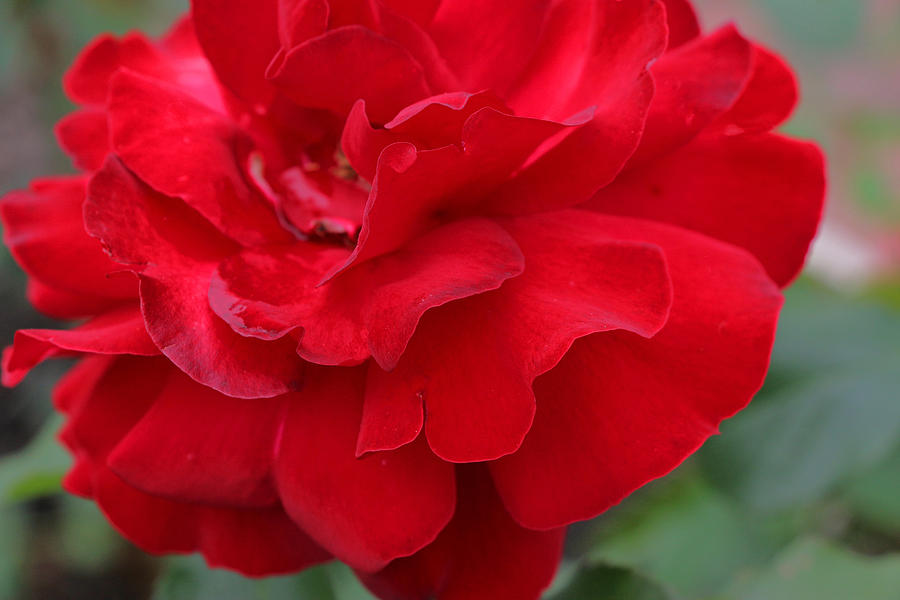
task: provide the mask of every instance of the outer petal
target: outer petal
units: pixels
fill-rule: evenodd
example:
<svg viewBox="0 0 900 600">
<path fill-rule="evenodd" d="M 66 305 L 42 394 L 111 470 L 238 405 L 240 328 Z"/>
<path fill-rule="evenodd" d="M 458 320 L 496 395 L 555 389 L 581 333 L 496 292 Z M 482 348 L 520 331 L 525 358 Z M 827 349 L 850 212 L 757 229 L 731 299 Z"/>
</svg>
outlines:
<svg viewBox="0 0 900 600">
<path fill-rule="evenodd" d="M 551 581 L 561 556 L 565 529 L 542 532 L 527 530 L 515 523 L 502 505 L 487 474 L 477 467 L 460 471 L 460 494 L 457 511 L 453 520 L 435 542 L 411 557 L 395 561 L 382 571 L 371 575 L 360 575 L 364 583 L 383 600 L 536 600 Z"/>
<path fill-rule="evenodd" d="M 55 131 L 60 145 L 72 158 L 76 168 L 88 171 L 94 171 L 101 167 L 109 150 L 107 120 L 105 111 L 101 109 L 85 109 L 69 114 L 58 122 Z"/>
<path fill-rule="evenodd" d="M 460 80 L 464 89 L 479 89 L 492 88 L 502 95 L 521 73 L 537 47 L 542 27 L 550 5 L 550 0 L 524 0 L 512 8 L 504 3 L 475 0 L 444 0 L 440 5 L 429 26 L 428 30 L 443 55 Z"/>
<path fill-rule="evenodd" d="M 43 284 L 38 280 L 33 278 L 28 281 L 26 288 L 26 298 L 37 310 L 46 315 L 59 320 L 67 320 L 93 316 L 121 303 L 118 300 L 96 296 L 91 294 L 69 292 Z"/>
<path fill-rule="evenodd" d="M 700 35 L 700 28 L 697 16 L 691 4 L 690 0 L 662 0 L 666 7 L 667 19 L 669 34 L 669 42 L 668 46 L 669 50 L 673 50 L 692 40 Z"/>
<path fill-rule="evenodd" d="M 66 292 L 119 301 L 134 298 L 136 293 L 135 282 L 128 278 L 109 276 L 111 272 L 122 270 L 104 254 L 101 245 L 86 234 L 82 216 L 86 179 L 82 177 L 67 177 L 34 181 L 28 191 L 13 192 L 4 197 L 0 205 L 0 214 L 3 224 L 4 241 L 17 261 L 27 273 L 45 285 Z"/>
<path fill-rule="evenodd" d="M 265 79 L 265 70 L 279 49 L 278 20 L 278 2 L 271 0 L 263 2 L 248 2 L 244 0 L 192 0 L 192 18 L 198 39 L 218 78 L 236 95 L 252 105 L 266 106 L 271 101 L 276 91 Z M 253 42 L 247 43 L 235 43 L 239 39 Z"/>
<path fill-rule="evenodd" d="M 799 272 L 821 216 L 825 189 L 823 156 L 817 146 L 771 134 L 738 136 L 704 136 L 670 155 L 629 171 L 594 197 L 586 206 L 601 212 L 668 222 L 692 229 L 748 249 L 763 263 L 772 278 L 781 285 L 789 283 Z"/>
<path fill-rule="evenodd" d="M 246 251 L 221 264 L 209 292 L 212 308 L 239 333 L 265 339 L 277 338 L 296 328 L 302 328 L 298 352 L 306 359 L 319 364 L 354 364 L 372 355 L 385 368 L 394 368 L 421 316 L 426 310 L 454 300 L 497 288 L 503 281 L 520 273 L 524 261 L 516 244 L 502 228 L 488 220 L 470 219 L 444 226 L 411 243 L 401 251 L 380 257 L 346 273 L 321 286 L 316 286 L 326 271 L 347 256 L 340 249 L 325 249 L 303 242 L 293 246 Z"/>
<path fill-rule="evenodd" d="M 404 106 L 431 95 L 422 67 L 402 46 L 361 26 L 353 25 L 333 30 L 303 43 L 288 52 L 281 63 L 274 63 L 270 72 L 271 81 L 293 100 L 302 106 L 329 110 L 345 116 L 358 99 L 364 99 L 374 119 L 382 123 L 387 122 Z"/>
<path fill-rule="evenodd" d="M 596 516 L 648 481 L 669 472 L 716 431 L 717 423 L 744 407 L 762 383 L 767 368 L 782 295 L 753 257 L 740 249 L 678 228 L 635 220 L 602 217 L 607 232 L 629 239 L 641 237 L 664 248 L 671 273 L 674 296 L 671 314 L 665 328 L 650 340 L 625 332 L 600 333 L 578 341 L 557 367 L 534 383 L 539 409 L 532 429 L 519 452 L 490 465 L 501 496 L 514 518 L 525 527 L 545 529 Z"/>
<path fill-rule="evenodd" d="M 176 200 L 155 193 L 133 177 L 118 161 L 112 159 L 93 177 L 85 210 L 85 222 L 91 234 L 103 241 L 114 259 L 140 274 L 142 309 L 148 332 L 161 351 L 192 378 L 227 395 L 251 398 L 275 396 L 298 388 L 303 367 L 289 343 L 267 343 L 238 336 L 208 306 L 208 286 L 217 264 L 237 248 L 188 207 Z"/>
<path fill-rule="evenodd" d="M 652 72 L 656 86 L 656 92 L 650 107 L 644 133 L 639 147 L 631 161 L 632 165 L 653 158 L 688 142 L 718 117 L 730 109 L 741 94 L 750 75 L 753 48 L 733 26 L 726 26 L 715 33 L 698 39 L 664 55 L 653 65 Z"/>
<path fill-rule="evenodd" d="M 33 367 L 49 358 L 82 353 L 105 354 L 127 354 L 147 356 L 159 355 L 159 350 L 148 336 L 138 307 L 134 305 L 111 310 L 72 330 L 27 329 L 18 331 L 11 351 L 4 354 L 3 369 L 3 384 L 9 386 L 18 384 Z"/>
<path fill-rule="evenodd" d="M 535 377 L 555 366 L 575 338 L 595 332 L 623 328 L 650 337 L 664 324 L 671 299 L 665 264 L 657 248 L 643 243 L 633 244 L 603 238 L 595 217 L 583 212 L 547 214 L 511 221 L 506 224 L 526 258 L 526 271 L 497 290 L 426 313 L 396 370 L 389 373 L 372 369 L 367 395 L 379 394 L 405 403 L 409 397 L 424 398 L 427 417 L 424 429 L 433 451 L 446 460 L 456 462 L 492 460 L 516 450 L 530 427 L 535 408 L 531 385 Z"/>
<path fill-rule="evenodd" d="M 181 198 L 227 235 L 240 243 L 257 244 L 285 241 L 292 238 L 281 226 L 271 206 L 248 185 L 243 168 L 253 144 L 231 121 L 169 86 L 132 73 L 123 72 L 114 77 L 110 94 L 109 117 L 112 145 L 116 153 L 132 172 L 160 193 Z"/>
<path fill-rule="evenodd" d="M 763 132 L 768 131 L 779 125 L 789 117 L 797 103 L 798 95 L 796 78 L 790 68 L 778 55 L 763 47 L 756 45 L 754 49 L 753 71 L 741 96 L 729 112 L 716 122 L 716 127 L 731 135 L 744 132 Z"/>
<path fill-rule="evenodd" d="M 279 489 L 288 514 L 321 545 L 352 566 L 367 571 L 376 571 L 395 558 L 413 554 L 432 541 L 452 517 L 455 504 L 454 467 L 435 458 L 423 443 L 410 445 L 396 451 L 373 454 L 358 459 L 355 455 L 356 433 L 360 420 L 365 369 L 320 368 L 310 373 L 303 391 L 291 400 L 275 471 Z"/>
<path fill-rule="evenodd" d="M 271 506 L 277 503 L 277 495 L 270 477 L 276 441 L 284 413 L 283 399 L 234 399 L 200 385 L 180 373 L 172 375 L 151 408 L 115 448 L 108 460 L 113 471 L 131 486 L 150 494 L 175 500 L 241 507 Z"/>
<path fill-rule="evenodd" d="M 305 536 L 278 506 L 264 509 L 230 509 L 168 500 L 144 494 L 124 483 L 105 466 L 107 455 L 153 404 L 174 371 L 168 361 L 123 357 L 112 362 L 78 407 L 63 433 L 78 456 L 77 471 L 66 478 L 67 488 L 79 485 L 74 491 L 89 492 L 110 520 L 122 534 L 148 552 L 161 553 L 201 551 L 211 565 L 225 567 L 253 576 L 293 572 L 327 559 L 328 555 Z"/>
<path fill-rule="evenodd" d="M 638 144 L 653 93 L 653 85 L 647 66 L 664 51 L 666 38 L 665 12 L 657 0 L 636 0 L 625 2 L 611 2 L 604 0 L 564 0 L 557 5 L 546 30 L 544 45 L 527 71 L 529 77 L 521 81 L 509 101 L 517 114 L 536 115 L 555 119 L 564 118 L 594 105 L 593 121 L 573 131 L 554 146 L 542 149 L 512 182 L 502 188 L 493 203 L 498 211 L 511 214 L 563 208 L 580 203 L 612 180 L 619 172 Z"/>
<path fill-rule="evenodd" d="M 105 105 L 112 77 L 119 69 L 127 69 L 151 78 L 172 83 L 197 100 L 216 110 L 224 110 L 223 100 L 215 78 L 195 42 L 189 21 L 181 21 L 159 45 L 139 33 L 130 33 L 120 39 L 107 35 L 102 35 L 84 49 L 65 76 L 64 87 L 69 98 L 75 102 L 99 107 Z"/>
</svg>

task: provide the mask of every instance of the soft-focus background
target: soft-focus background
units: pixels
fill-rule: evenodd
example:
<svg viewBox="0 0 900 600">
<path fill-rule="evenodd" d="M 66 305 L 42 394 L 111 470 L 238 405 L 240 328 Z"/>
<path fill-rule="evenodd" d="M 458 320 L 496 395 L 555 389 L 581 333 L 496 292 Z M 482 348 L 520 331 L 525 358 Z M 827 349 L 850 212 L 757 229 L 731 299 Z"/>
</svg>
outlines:
<svg viewBox="0 0 900 600">
<path fill-rule="evenodd" d="M 723 425 L 723 433 L 670 476 L 649 486 L 593 522 L 573 528 L 561 573 L 547 598 L 563 600 L 900 600 L 900 0 L 696 0 L 707 29 L 734 19 L 747 34 L 782 52 L 798 70 L 804 94 L 801 107 L 785 131 L 821 142 L 830 158 L 829 212 L 805 275 L 788 294 L 768 384 L 747 411 Z M 44 365 L 15 390 L 0 389 L 0 600 L 31 599 L 154 600 L 369 600 L 344 567 L 328 565 L 295 577 L 256 582 L 206 568 L 198 557 L 159 559 L 146 556 L 118 538 L 91 503 L 60 494 L 59 480 L 69 461 L 53 437 L 60 424 L 50 410 L 49 391 L 66 364 Z M 156 35 L 187 6 L 187 0 L 0 0 L 0 193 L 25 185 L 33 177 L 72 169 L 53 141 L 52 124 L 71 108 L 61 93 L 60 77 L 84 43 L 102 31 L 124 32 L 136 26 Z M 24 301 L 24 277 L 4 248 L 0 250 L 0 345 L 10 343 L 15 328 L 51 325 Z"/>
</svg>

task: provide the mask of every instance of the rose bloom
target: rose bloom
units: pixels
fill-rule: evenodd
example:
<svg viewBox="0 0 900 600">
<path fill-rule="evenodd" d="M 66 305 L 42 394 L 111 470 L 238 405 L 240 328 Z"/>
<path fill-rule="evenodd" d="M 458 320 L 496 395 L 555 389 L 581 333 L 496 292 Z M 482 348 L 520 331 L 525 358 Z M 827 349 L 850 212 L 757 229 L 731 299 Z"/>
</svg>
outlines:
<svg viewBox="0 0 900 600">
<path fill-rule="evenodd" d="M 254 576 L 294 572 L 333 558 L 349 564 L 376 596 L 394 600 L 536 599 L 555 574 L 567 524 L 597 516 L 639 487 L 675 468 L 751 398 L 765 377 L 784 286 L 798 274 L 820 217 L 824 192 L 823 159 L 817 147 L 769 132 L 790 115 L 796 100 L 795 79 L 780 58 L 728 27 L 703 35 L 687 0 L 259 0 L 194 0 L 191 13 L 162 38 L 100 36 L 77 59 L 63 82 L 78 110 L 60 121 L 56 134 L 81 174 L 42 179 L 2 200 L 6 242 L 29 277 L 28 296 L 38 309 L 60 319 L 83 320 L 72 330 L 21 330 L 4 355 L 4 382 L 12 386 L 44 358 L 73 355 L 80 360 L 57 386 L 53 399 L 68 421 L 60 436 L 76 460 L 63 483 L 69 492 L 94 500 L 121 534 L 151 553 L 201 552 L 210 564 Z"/>
</svg>

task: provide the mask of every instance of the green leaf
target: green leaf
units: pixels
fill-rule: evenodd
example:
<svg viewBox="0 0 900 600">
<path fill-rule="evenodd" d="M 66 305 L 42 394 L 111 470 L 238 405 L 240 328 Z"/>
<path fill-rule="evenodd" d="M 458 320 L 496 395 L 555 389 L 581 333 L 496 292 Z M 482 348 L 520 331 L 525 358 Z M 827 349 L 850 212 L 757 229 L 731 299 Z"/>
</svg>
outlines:
<svg viewBox="0 0 900 600">
<path fill-rule="evenodd" d="M 23 574 L 23 564 L 25 560 L 25 554 L 24 549 L 27 542 L 24 515 L 20 506 L 0 505 L 0 598 L 15 598 L 19 597 L 20 580 Z"/>
<path fill-rule="evenodd" d="M 263 579 L 252 579 L 224 570 L 209 568 L 199 556 L 169 558 L 166 562 L 167 566 L 157 582 L 153 600 L 375 600 L 373 596 L 362 586 L 349 568 L 337 562 L 308 569 L 298 575 L 283 577 L 271 577 Z"/>
<path fill-rule="evenodd" d="M 728 598 L 735 600 L 891 600 L 900 598 L 900 554 L 876 558 L 864 557 L 820 539 L 803 539 L 794 543 L 780 555 L 768 570 L 738 587 Z"/>
<path fill-rule="evenodd" d="M 599 531 L 598 541 L 589 555 L 590 561 L 630 568 L 655 580 L 678 597 L 698 598 L 719 590 L 735 574 L 749 565 L 765 562 L 769 555 L 768 544 L 761 532 L 752 527 L 727 499 L 699 479 L 694 478 L 672 483 L 652 492 L 648 498 L 628 502 L 618 514 L 612 514 L 609 529 Z"/>
<path fill-rule="evenodd" d="M 570 583 L 562 590 L 547 597 L 548 600 L 667 600 L 671 597 L 656 584 L 627 569 L 605 565 L 598 565 L 593 567 L 580 569 Z"/>
<path fill-rule="evenodd" d="M 872 468 L 853 477 L 844 488 L 843 494 L 852 511 L 865 522 L 894 534 L 900 536 L 900 447 L 889 458 Z"/>
<path fill-rule="evenodd" d="M 56 433 L 62 422 L 61 416 L 52 416 L 45 424 L 33 440 L 22 451 L 0 458 L 0 503 L 15 503 L 59 492 L 61 488 L 60 482 L 71 463 L 71 459 L 56 439 Z"/>
<path fill-rule="evenodd" d="M 196 556 L 170 558 L 164 571 L 157 582 L 153 600 L 344 600 L 333 593 L 328 566 L 314 567 L 294 576 L 252 579 L 224 570 L 208 568 L 201 557 Z"/>
<path fill-rule="evenodd" d="M 880 306 L 855 303 L 815 290 L 801 289 L 788 297 L 773 355 L 771 378 L 764 393 L 744 411 L 721 426 L 722 435 L 709 441 L 698 456 L 711 481 L 752 507 L 765 510 L 785 509 L 817 501 L 856 471 L 870 467 L 889 454 L 900 437 L 900 402 L 896 402 L 900 383 L 900 320 Z"/>
</svg>

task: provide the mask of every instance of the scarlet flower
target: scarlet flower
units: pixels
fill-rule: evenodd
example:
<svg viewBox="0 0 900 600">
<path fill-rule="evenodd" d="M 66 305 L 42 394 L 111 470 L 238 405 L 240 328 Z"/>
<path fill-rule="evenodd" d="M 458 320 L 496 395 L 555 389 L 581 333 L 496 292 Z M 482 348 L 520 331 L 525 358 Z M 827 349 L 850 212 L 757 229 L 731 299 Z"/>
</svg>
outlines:
<svg viewBox="0 0 900 600">
<path fill-rule="evenodd" d="M 21 330 L 4 355 L 4 382 L 15 385 L 38 361 L 76 355 L 81 360 L 55 389 L 54 402 L 69 417 L 61 437 L 76 459 L 64 487 L 96 502 L 122 534 L 151 553 L 202 552 L 210 564 L 256 576 L 292 572 L 334 557 L 352 566 L 373 592 L 386 599 L 536 599 L 553 577 L 567 524 L 598 515 L 644 484 L 671 471 L 752 398 L 766 372 L 783 288 L 798 274 L 820 218 L 824 189 L 823 160 L 817 147 L 769 132 L 790 115 L 796 100 L 795 79 L 782 60 L 728 26 L 703 36 L 687 0 L 264 0 L 193 0 L 192 13 L 163 38 L 101 36 L 81 54 L 65 78 L 66 92 L 81 108 L 61 121 L 56 132 L 82 174 L 39 180 L 1 202 L 7 244 L 30 277 L 29 299 L 50 316 L 88 320 L 71 330 Z"/>
</svg>

